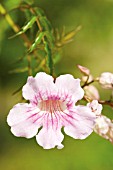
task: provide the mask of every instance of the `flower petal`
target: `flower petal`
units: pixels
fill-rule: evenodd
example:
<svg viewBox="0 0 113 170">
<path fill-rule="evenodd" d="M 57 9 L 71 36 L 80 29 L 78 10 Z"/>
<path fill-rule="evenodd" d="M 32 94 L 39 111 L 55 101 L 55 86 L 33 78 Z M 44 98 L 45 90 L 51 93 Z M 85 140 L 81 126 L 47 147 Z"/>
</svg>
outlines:
<svg viewBox="0 0 113 170">
<path fill-rule="evenodd" d="M 56 91 L 55 90 L 55 84 L 53 82 L 53 77 L 45 73 L 42 72 L 38 73 L 37 74 L 34 79 L 32 76 L 28 77 L 27 83 L 24 85 L 22 90 L 23 92 L 23 97 L 27 100 L 29 100 L 37 103 L 37 100 L 46 100 L 47 98 L 51 93 L 52 92 Z"/>
<path fill-rule="evenodd" d="M 7 118 L 7 122 L 10 127 L 11 125 L 11 131 L 15 136 L 19 136 L 23 137 L 30 138 L 36 135 L 38 131 L 38 129 L 42 124 L 42 120 L 41 120 L 43 113 L 42 114 L 38 108 L 35 108 L 33 107 L 29 104 L 25 103 L 21 104 L 22 103 L 15 105 L 10 111 L 8 116 Z"/>
<path fill-rule="evenodd" d="M 47 129 L 43 127 L 38 134 L 37 136 L 36 134 L 36 137 L 37 143 L 45 149 L 50 149 L 56 147 L 54 146 L 59 146 L 56 148 L 60 149 L 64 146 L 60 143 L 63 141 L 64 136 L 61 132 L 61 129 L 53 130 L 52 127 L 51 127 Z"/>
<path fill-rule="evenodd" d="M 70 99 L 74 100 L 74 102 L 78 101 L 79 100 L 83 97 L 84 93 L 83 89 L 80 87 L 80 79 L 74 79 L 74 77 L 72 75 L 68 74 L 66 75 L 62 75 L 57 78 L 55 83 L 57 87 L 61 94 L 61 97 L 63 93 L 67 94 L 69 94 L 67 95 L 73 97 Z"/>
<path fill-rule="evenodd" d="M 85 106 L 77 106 L 76 109 L 70 110 L 70 115 L 71 113 L 72 119 L 71 117 L 67 117 L 68 123 L 69 124 L 65 124 L 64 130 L 66 134 L 76 139 L 84 139 L 90 135 L 93 131 L 94 124 L 95 122 L 95 118 L 96 118 L 94 113 L 91 112 L 90 108 L 89 108 Z"/>
<path fill-rule="evenodd" d="M 11 131 L 15 136 L 20 137 L 32 138 L 33 137 L 37 134 L 38 130 L 38 128 L 41 126 L 39 126 L 34 123 L 28 122 L 29 121 L 24 121 L 11 127 Z"/>
<path fill-rule="evenodd" d="M 7 118 L 7 122 L 9 126 L 12 126 L 21 122 L 27 119 L 29 119 L 27 118 L 35 113 L 38 113 L 39 111 L 39 109 L 37 108 L 33 108 L 35 107 L 31 108 L 33 107 L 29 104 L 25 103 L 20 103 L 18 104 L 17 104 L 11 109 Z"/>
<path fill-rule="evenodd" d="M 31 108 L 30 109 L 29 104 L 25 103 L 18 103 L 20 104 L 16 104 L 10 111 L 7 117 L 7 122 L 9 126 L 11 126 L 17 124 L 22 121 L 26 119 L 30 113 L 29 111 Z"/>
<path fill-rule="evenodd" d="M 55 147 L 56 145 L 58 149 L 64 148 L 63 147 L 63 145 L 61 143 L 64 137 L 62 133 L 61 132 L 61 123 L 58 115 L 56 115 L 53 113 L 51 114 L 47 112 L 44 117 L 43 122 L 43 127 L 40 131 L 38 135 L 36 137 L 37 143 L 45 149 L 50 149 Z"/>
</svg>

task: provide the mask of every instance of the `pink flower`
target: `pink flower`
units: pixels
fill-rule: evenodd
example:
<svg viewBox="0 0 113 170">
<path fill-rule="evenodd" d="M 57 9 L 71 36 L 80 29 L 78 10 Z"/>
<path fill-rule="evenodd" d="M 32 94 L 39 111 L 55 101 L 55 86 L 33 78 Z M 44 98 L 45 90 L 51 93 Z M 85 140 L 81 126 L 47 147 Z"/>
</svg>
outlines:
<svg viewBox="0 0 113 170">
<path fill-rule="evenodd" d="M 8 125 L 11 126 L 11 131 L 15 136 L 20 137 L 33 138 L 31 137 L 36 136 L 37 143 L 45 149 L 55 148 L 53 147 L 57 146 L 60 150 L 63 146 L 62 143 L 64 136 L 61 131 L 61 128 L 64 127 L 64 132 L 68 135 L 76 139 L 84 139 L 92 133 L 94 125 L 95 115 L 88 106 L 75 106 L 75 103 L 83 97 L 84 93 L 83 89 L 80 86 L 80 80 L 75 78 L 71 75 L 68 74 L 59 76 L 54 83 L 54 78 L 49 75 L 45 73 L 37 73 L 36 78 L 28 77 L 27 83 L 24 86 L 22 90 L 24 99 L 31 101 L 28 103 L 20 103 L 16 105 L 11 109 L 7 118 Z M 43 128 L 39 131 L 40 126 Z"/>
<path fill-rule="evenodd" d="M 97 100 L 93 100 L 92 102 L 87 104 L 87 105 L 92 111 L 93 112 L 94 112 L 97 117 L 100 115 L 101 115 L 102 109 L 102 105 L 98 103 L 98 101 Z"/>
</svg>

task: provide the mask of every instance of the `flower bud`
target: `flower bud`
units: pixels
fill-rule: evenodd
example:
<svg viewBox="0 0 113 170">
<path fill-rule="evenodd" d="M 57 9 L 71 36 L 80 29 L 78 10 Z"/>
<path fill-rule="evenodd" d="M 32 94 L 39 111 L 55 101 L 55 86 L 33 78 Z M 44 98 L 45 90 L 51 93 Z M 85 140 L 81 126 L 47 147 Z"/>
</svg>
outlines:
<svg viewBox="0 0 113 170">
<path fill-rule="evenodd" d="M 78 68 L 81 72 L 82 73 L 86 76 L 88 76 L 90 74 L 90 70 L 87 68 L 80 65 L 77 65 Z"/>
<path fill-rule="evenodd" d="M 92 85 L 88 85 L 90 86 L 85 86 L 84 89 L 86 96 L 87 96 L 92 100 L 99 100 L 99 97 L 100 99 L 99 93 L 96 87 Z"/>
<path fill-rule="evenodd" d="M 99 80 L 99 82 L 102 87 L 102 88 L 107 89 L 113 89 L 113 74 L 109 72 L 105 72 L 101 74 Z"/>
<path fill-rule="evenodd" d="M 96 119 L 96 121 L 94 129 L 95 132 L 102 136 L 103 135 L 104 135 L 108 132 L 109 128 L 110 119 L 109 119 L 105 116 L 102 115 Z"/>
</svg>

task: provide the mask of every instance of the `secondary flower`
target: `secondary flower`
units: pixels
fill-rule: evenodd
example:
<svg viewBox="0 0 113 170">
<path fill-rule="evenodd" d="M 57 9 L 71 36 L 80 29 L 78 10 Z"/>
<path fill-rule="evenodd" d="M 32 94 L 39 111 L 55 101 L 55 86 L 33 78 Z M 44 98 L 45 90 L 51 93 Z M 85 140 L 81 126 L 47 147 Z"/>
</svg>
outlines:
<svg viewBox="0 0 113 170">
<path fill-rule="evenodd" d="M 93 112 L 95 113 L 97 117 L 95 121 L 94 132 L 101 136 L 102 137 L 108 140 L 112 143 L 113 143 L 113 124 L 111 120 L 107 117 L 101 114 L 102 109 L 102 105 L 98 103 L 98 102 L 97 100 L 93 100 L 92 102 L 87 104 L 88 107 L 91 108 L 92 112 Z"/>
<path fill-rule="evenodd" d="M 98 101 L 97 100 L 93 100 L 92 102 L 87 104 L 87 105 L 92 111 L 93 112 L 94 112 L 97 117 L 100 115 L 101 115 L 102 107 L 102 105 L 98 103 Z"/>
<path fill-rule="evenodd" d="M 48 149 L 56 147 L 60 149 L 63 147 L 62 143 L 64 136 L 61 131 L 61 128 L 64 127 L 64 132 L 68 135 L 76 139 L 84 139 L 92 133 L 95 119 L 95 115 L 88 106 L 75 106 L 75 103 L 83 97 L 84 93 L 83 89 L 80 86 L 80 80 L 75 78 L 71 75 L 68 74 L 59 76 L 54 83 L 53 77 L 44 73 L 40 72 L 33 78 L 32 76 L 28 77 L 27 83 L 24 86 L 22 90 L 24 99 L 31 101 L 28 103 L 20 103 L 16 105 L 11 109 L 7 118 L 8 125 L 11 126 L 11 131 L 15 136 L 20 137 L 33 138 L 31 137 L 36 136 L 37 143 L 43 147 L 44 149 Z M 43 128 L 39 131 L 40 126 Z"/>
<path fill-rule="evenodd" d="M 104 88 L 107 89 L 113 89 L 113 74 L 109 72 L 105 72 L 101 74 L 99 80 L 100 85 Z"/>
<path fill-rule="evenodd" d="M 99 117 L 98 118 L 96 121 L 95 128 L 94 126 L 94 131 L 102 137 L 108 140 L 112 143 L 113 143 L 113 124 L 111 120 L 105 116 L 103 115 L 102 115 Z"/>
</svg>

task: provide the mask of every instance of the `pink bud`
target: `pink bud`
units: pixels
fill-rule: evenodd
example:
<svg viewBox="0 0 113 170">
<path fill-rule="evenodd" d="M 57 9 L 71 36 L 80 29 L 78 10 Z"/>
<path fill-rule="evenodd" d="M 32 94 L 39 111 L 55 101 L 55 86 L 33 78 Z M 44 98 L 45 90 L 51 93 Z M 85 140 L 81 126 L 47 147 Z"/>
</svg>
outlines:
<svg viewBox="0 0 113 170">
<path fill-rule="evenodd" d="M 90 70 L 87 68 L 80 65 L 77 65 L 78 68 L 81 72 L 82 73 L 87 76 L 90 74 Z"/>
</svg>

